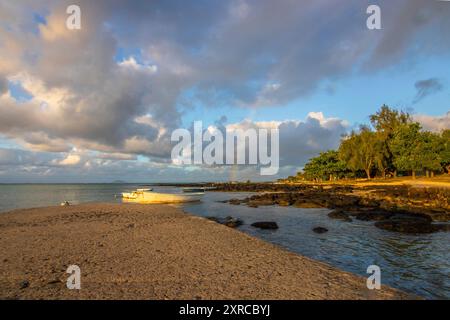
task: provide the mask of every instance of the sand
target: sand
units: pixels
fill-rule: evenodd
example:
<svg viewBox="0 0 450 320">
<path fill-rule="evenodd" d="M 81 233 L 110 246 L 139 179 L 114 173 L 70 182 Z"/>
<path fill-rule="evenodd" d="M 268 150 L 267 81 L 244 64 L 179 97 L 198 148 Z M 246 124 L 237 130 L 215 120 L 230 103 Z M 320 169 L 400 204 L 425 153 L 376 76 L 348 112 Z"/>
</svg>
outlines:
<svg viewBox="0 0 450 320">
<path fill-rule="evenodd" d="M 0 214 L 0 298 L 5 299 L 403 299 L 412 297 L 384 285 L 381 290 L 367 290 L 366 279 L 307 258 L 214 222 L 187 214 L 175 207 L 163 205 L 109 204 L 85 204 L 83 205 L 17 210 Z M 74 264 L 81 268 L 81 290 L 70 290 L 66 288 L 67 267 Z"/>
</svg>

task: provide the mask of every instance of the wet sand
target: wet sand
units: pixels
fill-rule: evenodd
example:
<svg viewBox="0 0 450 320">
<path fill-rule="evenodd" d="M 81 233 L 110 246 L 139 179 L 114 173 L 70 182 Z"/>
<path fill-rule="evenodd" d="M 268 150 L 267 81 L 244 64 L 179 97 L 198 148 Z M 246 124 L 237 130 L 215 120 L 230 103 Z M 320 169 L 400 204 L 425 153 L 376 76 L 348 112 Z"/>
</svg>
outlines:
<svg viewBox="0 0 450 320">
<path fill-rule="evenodd" d="M 17 210 L 0 214 L 0 247 L 2 251 L 0 262 L 0 298 L 5 299 L 404 299 L 413 297 L 383 285 L 381 290 L 367 290 L 366 279 L 310 259 L 206 219 L 189 215 L 174 207 L 165 205 L 107 204 L 84 204 L 84 205 Z M 81 290 L 70 290 L 66 288 L 67 267 L 74 264 L 81 268 Z"/>
</svg>

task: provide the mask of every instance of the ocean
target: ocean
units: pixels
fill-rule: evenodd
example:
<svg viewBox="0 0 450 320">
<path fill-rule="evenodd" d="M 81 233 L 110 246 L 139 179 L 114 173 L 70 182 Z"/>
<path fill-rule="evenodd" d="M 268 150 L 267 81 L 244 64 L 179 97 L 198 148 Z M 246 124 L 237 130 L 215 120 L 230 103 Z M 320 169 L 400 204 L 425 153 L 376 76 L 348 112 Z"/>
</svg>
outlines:
<svg viewBox="0 0 450 320">
<path fill-rule="evenodd" d="M 271 206 L 255 208 L 227 204 L 220 201 L 232 198 L 247 197 L 248 193 L 207 192 L 201 202 L 177 205 L 190 214 L 207 217 L 209 216 L 220 217 L 232 216 L 244 220 L 244 225 L 239 230 L 313 259 L 319 260 L 344 270 L 368 277 L 366 272 L 369 265 L 378 265 L 381 270 L 381 283 L 430 299 L 450 299 L 450 232 L 440 232 L 431 234 L 411 235 L 395 233 L 375 228 L 372 222 L 354 220 L 349 223 L 327 218 L 328 209 L 303 209 L 299 208 Z M 0 212 L 23 208 L 57 205 L 64 201 L 68 201 L 72 204 L 92 202 L 121 202 L 121 198 L 116 198 L 121 192 L 145 187 L 137 184 L 0 184 Z M 279 226 L 279 230 L 262 230 L 251 227 L 251 223 L 264 220 L 275 221 Z M 180 192 L 179 188 L 155 186 L 156 191 Z M 330 231 L 323 234 L 316 234 L 311 229 L 318 226 L 325 227 Z"/>
</svg>

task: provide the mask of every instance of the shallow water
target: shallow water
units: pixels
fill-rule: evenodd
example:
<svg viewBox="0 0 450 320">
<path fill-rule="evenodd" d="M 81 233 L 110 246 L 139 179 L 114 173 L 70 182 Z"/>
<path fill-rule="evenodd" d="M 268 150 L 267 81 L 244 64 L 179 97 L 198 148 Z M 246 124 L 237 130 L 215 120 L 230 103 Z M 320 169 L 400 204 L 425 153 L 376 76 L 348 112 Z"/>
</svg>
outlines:
<svg viewBox="0 0 450 320">
<path fill-rule="evenodd" d="M 373 223 L 355 220 L 350 223 L 327 218 L 328 209 L 306 209 L 272 206 L 253 208 L 242 206 L 236 206 L 218 202 L 225 199 L 247 197 L 246 193 L 207 192 L 201 202 L 181 205 L 184 210 L 195 215 L 221 217 L 232 216 L 242 219 L 246 223 L 239 230 L 286 248 L 289 250 L 363 276 L 368 276 L 365 271 L 369 265 L 375 264 L 381 268 L 381 279 L 382 283 L 428 298 L 437 299 L 450 299 L 450 232 L 443 232 L 421 235 L 407 235 L 380 230 L 374 227 Z M 0 185 L 0 211 L 20 208 L 56 205 L 66 200 L 72 203 L 97 202 L 121 202 L 113 196 L 125 190 L 133 190 L 138 185 L 102 184 L 79 185 Z M 262 230 L 251 227 L 251 223 L 264 220 L 276 221 L 280 228 L 276 230 Z M 329 231 L 324 234 L 316 234 L 311 229 L 318 226 L 326 227 Z M 175 191 L 176 189 L 168 187 L 155 187 L 159 191 Z"/>
</svg>

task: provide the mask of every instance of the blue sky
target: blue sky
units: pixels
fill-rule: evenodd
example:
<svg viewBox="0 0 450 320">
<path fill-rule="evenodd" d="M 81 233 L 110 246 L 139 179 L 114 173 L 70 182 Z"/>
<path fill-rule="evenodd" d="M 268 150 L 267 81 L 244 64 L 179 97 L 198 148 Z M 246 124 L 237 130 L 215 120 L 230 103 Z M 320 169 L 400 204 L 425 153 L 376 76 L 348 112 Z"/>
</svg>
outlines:
<svg viewBox="0 0 450 320">
<path fill-rule="evenodd" d="M 438 131 L 450 126 L 450 73 L 450 3 L 423 0 L 371 1 L 350 0 L 282 1 L 259 0 L 197 1 L 188 4 L 184 1 L 77 1 L 82 13 L 81 29 L 74 31 L 66 28 L 68 1 L 24 1 L 16 3 L 0 1 L 0 150 L 0 182 L 86 182 L 122 180 L 136 181 L 193 180 L 225 180 L 236 176 L 236 168 L 209 168 L 175 167 L 171 161 L 171 132 L 178 128 L 190 128 L 193 121 L 203 121 L 205 125 L 262 126 L 262 122 L 276 122 L 283 138 L 280 144 L 282 167 L 278 176 L 293 174 L 312 156 L 338 145 L 342 134 L 368 121 L 368 117 L 384 104 L 410 112 L 428 130 Z M 366 26 L 368 4 L 378 4 L 381 9 L 382 30 L 368 30 Z M 237 171 L 243 180 L 256 175 L 252 168 L 242 167 Z"/>
</svg>

